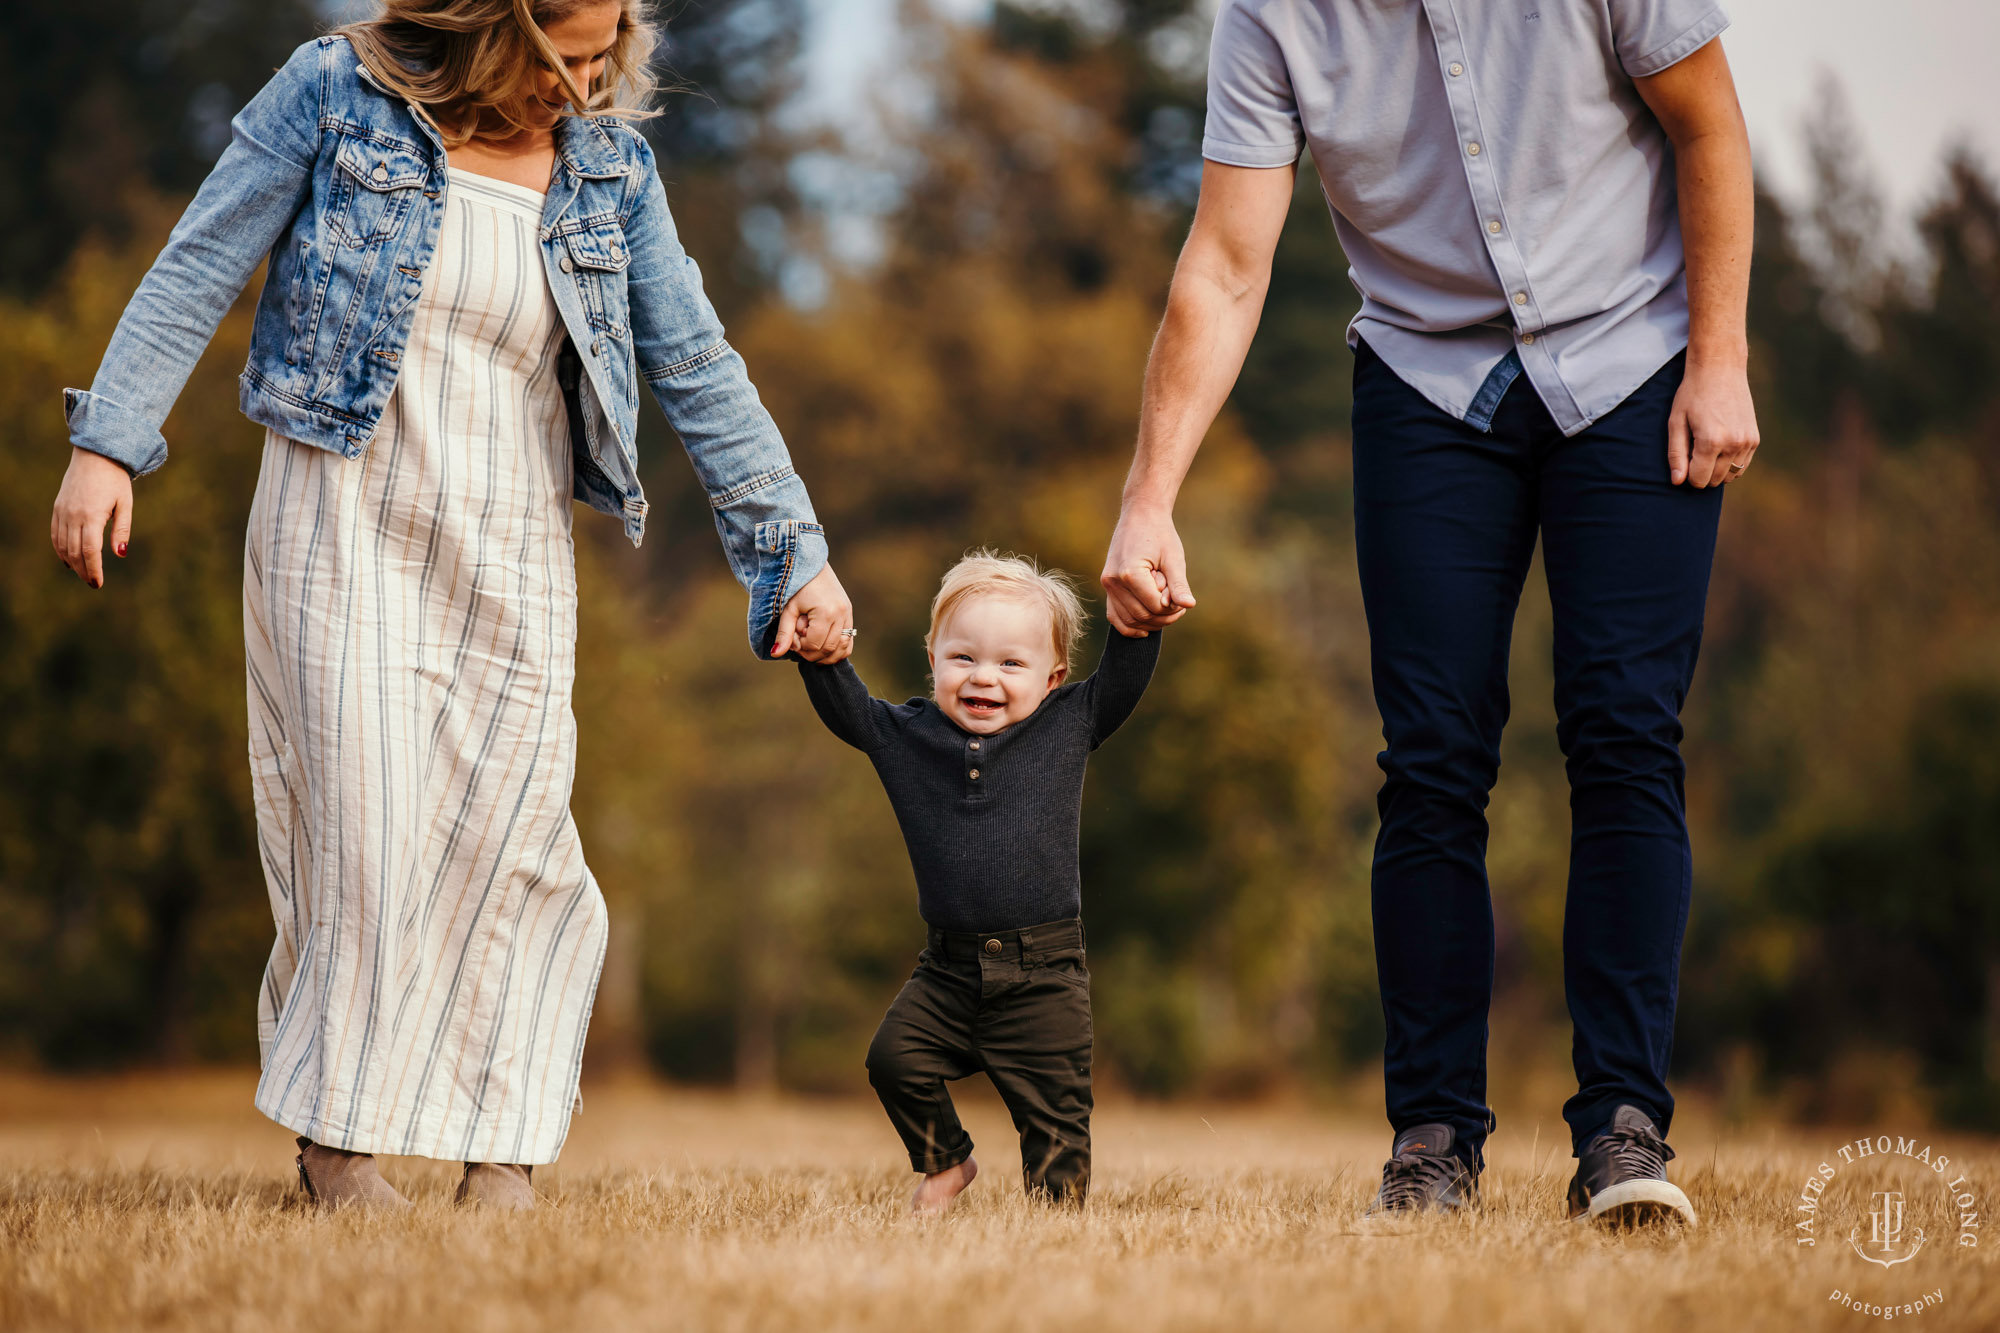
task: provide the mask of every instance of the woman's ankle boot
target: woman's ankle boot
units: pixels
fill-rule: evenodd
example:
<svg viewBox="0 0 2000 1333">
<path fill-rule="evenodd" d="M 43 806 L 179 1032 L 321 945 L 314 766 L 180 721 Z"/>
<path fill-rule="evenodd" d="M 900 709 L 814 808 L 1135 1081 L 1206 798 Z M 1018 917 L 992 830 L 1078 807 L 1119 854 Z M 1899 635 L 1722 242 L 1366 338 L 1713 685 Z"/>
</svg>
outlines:
<svg viewBox="0 0 2000 1333">
<path fill-rule="evenodd" d="M 504 1210 L 527 1210 L 537 1206 L 537 1197 L 531 1181 L 532 1166 L 495 1163 L 465 1163 L 465 1170 L 455 1199 L 461 1205 L 477 1205 Z"/>
<path fill-rule="evenodd" d="M 301 1184 L 310 1199 L 322 1209 L 347 1205 L 398 1210 L 412 1207 L 411 1203 L 380 1175 L 372 1154 L 345 1151 L 320 1145 L 305 1137 L 299 1137 L 297 1162 Z"/>
</svg>

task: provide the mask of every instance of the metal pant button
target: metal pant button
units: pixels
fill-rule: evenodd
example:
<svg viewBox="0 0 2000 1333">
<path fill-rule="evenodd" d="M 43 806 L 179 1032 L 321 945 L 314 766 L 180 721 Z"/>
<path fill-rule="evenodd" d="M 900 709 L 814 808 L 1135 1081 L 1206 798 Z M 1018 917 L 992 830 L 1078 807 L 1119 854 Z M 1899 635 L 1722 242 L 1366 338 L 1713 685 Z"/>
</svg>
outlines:
<svg viewBox="0 0 2000 1333">
<path fill-rule="evenodd" d="M 983 947 L 985 952 L 989 955 L 996 955 L 1000 953 L 1002 948 L 1002 942 L 996 938 L 989 938 L 985 943 Z"/>
</svg>

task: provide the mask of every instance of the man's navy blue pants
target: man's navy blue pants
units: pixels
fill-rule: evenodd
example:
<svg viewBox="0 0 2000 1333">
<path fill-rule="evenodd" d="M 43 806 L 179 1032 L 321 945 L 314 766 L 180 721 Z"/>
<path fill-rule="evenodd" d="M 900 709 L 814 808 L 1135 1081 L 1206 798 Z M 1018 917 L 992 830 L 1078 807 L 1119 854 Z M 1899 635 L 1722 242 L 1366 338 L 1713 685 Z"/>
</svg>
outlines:
<svg viewBox="0 0 2000 1333">
<path fill-rule="evenodd" d="M 1562 949 L 1578 1091 L 1563 1110 L 1578 1148 L 1605 1128 L 1619 1103 L 1639 1106 L 1666 1132 L 1674 1105 L 1666 1081 L 1691 880 L 1678 720 L 1696 662 L 1723 490 L 1670 484 L 1666 425 L 1685 359 L 1678 355 L 1592 427 L 1565 439 L 1526 378 L 1517 375 L 1483 431 L 1444 412 L 1407 385 L 1364 344 L 1356 352 L 1352 438 L 1359 570 L 1371 640 L 1373 685 L 1386 741 L 1371 889 L 1375 946 L 1386 1025 L 1386 1102 L 1394 1131 L 1425 1123 L 1448 1123 L 1476 1170 L 1493 1119 L 1486 1101 L 1486 1049 L 1495 934 L 1485 863 L 1487 804 L 1509 708 L 1507 677 L 1512 621 L 1539 534 L 1552 605 L 1556 729 L 1571 789 L 1572 833 Z"/>
</svg>

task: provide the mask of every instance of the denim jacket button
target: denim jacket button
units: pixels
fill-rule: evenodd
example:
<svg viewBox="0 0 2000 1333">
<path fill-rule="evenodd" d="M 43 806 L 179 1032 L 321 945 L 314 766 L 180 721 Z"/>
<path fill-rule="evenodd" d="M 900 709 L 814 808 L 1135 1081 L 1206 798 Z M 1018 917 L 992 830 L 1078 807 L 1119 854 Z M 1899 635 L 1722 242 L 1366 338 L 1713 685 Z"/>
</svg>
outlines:
<svg viewBox="0 0 2000 1333">
<path fill-rule="evenodd" d="M 388 173 L 385 165 L 377 164 L 372 173 L 372 178 L 378 182 L 385 182 L 388 178 Z"/>
<path fill-rule="evenodd" d="M 593 355 L 602 355 L 603 349 L 603 344 L 601 339 L 594 339 L 591 345 L 591 351 Z"/>
<path fill-rule="evenodd" d="M 571 259 L 566 255 L 561 258 L 559 266 L 562 272 L 570 274 L 573 270 L 573 264 Z"/>
</svg>

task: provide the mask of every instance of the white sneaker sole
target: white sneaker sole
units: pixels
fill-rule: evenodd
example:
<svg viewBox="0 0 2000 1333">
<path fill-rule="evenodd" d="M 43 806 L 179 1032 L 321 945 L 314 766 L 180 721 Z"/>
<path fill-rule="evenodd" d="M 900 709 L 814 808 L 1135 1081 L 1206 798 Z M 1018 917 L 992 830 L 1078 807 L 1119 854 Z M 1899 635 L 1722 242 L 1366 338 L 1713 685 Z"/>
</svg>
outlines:
<svg viewBox="0 0 2000 1333">
<path fill-rule="evenodd" d="M 1618 1183 L 1592 1196 L 1588 1210 L 1572 1219 L 1579 1223 L 1599 1223 L 1612 1226 L 1636 1227 L 1674 1219 L 1690 1229 L 1698 1225 L 1697 1216 L 1684 1191 L 1666 1180 L 1637 1179 Z"/>
</svg>

